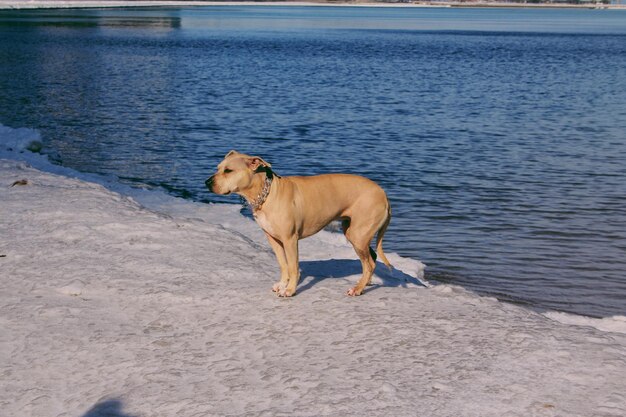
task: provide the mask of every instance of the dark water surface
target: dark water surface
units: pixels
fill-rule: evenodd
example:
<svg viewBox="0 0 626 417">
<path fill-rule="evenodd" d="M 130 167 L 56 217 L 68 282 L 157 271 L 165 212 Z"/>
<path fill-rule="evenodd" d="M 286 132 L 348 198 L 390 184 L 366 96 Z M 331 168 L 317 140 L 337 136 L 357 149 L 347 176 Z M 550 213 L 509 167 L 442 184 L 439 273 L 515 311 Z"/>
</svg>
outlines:
<svg viewBox="0 0 626 417">
<path fill-rule="evenodd" d="M 453 283 L 537 308 L 564 310 L 598 317 L 626 313 L 626 12 L 594 10 L 401 9 L 263 6 L 186 8 L 85 10 L 0 11 L 0 123 L 12 127 L 29 127 L 41 130 L 47 151 L 56 162 L 79 170 L 118 176 L 123 182 L 143 187 L 166 188 L 171 194 L 194 200 L 238 203 L 237 197 L 217 198 L 204 190 L 203 181 L 231 148 L 264 156 L 282 175 L 345 172 L 363 174 L 379 182 L 388 192 L 395 214 L 386 238 L 386 250 L 421 259 L 428 265 L 427 278 Z"/>
</svg>

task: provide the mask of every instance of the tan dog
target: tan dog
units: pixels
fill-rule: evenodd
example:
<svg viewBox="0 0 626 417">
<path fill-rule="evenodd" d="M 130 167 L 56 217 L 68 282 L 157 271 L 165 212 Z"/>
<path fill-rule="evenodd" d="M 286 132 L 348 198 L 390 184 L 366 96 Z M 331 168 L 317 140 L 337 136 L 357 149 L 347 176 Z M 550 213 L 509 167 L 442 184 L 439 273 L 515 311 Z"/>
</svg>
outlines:
<svg viewBox="0 0 626 417">
<path fill-rule="evenodd" d="M 298 240 L 316 233 L 336 218 L 341 220 L 344 233 L 353 246 L 362 264 L 363 274 L 356 286 L 348 290 L 347 295 L 358 296 L 370 282 L 374 271 L 376 255 L 369 245 L 373 237 L 377 233 L 376 251 L 386 266 L 391 267 L 383 251 L 382 240 L 391 218 L 391 209 L 385 193 L 381 187 L 364 177 L 346 174 L 329 174 L 313 176 L 301 176 L 281 177 L 273 173 L 271 165 L 261 158 L 230 151 L 218 166 L 218 171 L 206 181 L 207 188 L 214 193 L 224 195 L 235 193 L 244 197 L 251 206 L 256 221 L 264 231 L 280 265 L 281 279 L 271 288 L 280 296 L 288 297 L 295 294 L 300 276 L 298 253 Z"/>
</svg>

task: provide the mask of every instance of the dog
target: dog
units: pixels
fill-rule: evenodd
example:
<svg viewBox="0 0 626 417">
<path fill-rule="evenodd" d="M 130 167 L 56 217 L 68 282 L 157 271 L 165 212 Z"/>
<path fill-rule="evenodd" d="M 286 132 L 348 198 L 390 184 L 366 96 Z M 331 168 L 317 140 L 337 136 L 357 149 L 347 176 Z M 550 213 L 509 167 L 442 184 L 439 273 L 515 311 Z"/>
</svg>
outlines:
<svg viewBox="0 0 626 417">
<path fill-rule="evenodd" d="M 221 195 L 237 194 L 245 198 L 250 205 L 255 219 L 264 232 L 276 256 L 282 277 L 271 289 L 281 297 L 289 297 L 295 295 L 300 276 L 298 248 L 298 241 L 316 233 L 334 220 L 340 220 L 344 234 L 355 250 L 362 264 L 362 276 L 356 285 L 347 291 L 348 296 L 359 296 L 370 282 L 374 271 L 377 255 L 388 268 L 393 268 L 383 252 L 382 240 L 391 219 L 391 208 L 384 190 L 374 182 L 361 176 L 346 174 L 327 174 L 311 176 L 296 176 L 282 177 L 274 173 L 270 164 L 258 156 L 252 156 L 231 150 L 217 166 L 217 172 L 206 180 L 205 184 L 210 192 Z M 377 232 L 376 253 L 370 246 L 370 242 Z"/>
</svg>

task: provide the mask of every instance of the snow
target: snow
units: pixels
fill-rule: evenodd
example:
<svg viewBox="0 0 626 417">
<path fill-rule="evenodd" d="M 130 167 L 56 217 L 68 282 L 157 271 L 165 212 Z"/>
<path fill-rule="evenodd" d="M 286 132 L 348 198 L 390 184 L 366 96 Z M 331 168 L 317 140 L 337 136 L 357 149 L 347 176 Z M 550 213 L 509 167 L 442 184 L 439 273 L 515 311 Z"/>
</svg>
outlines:
<svg viewBox="0 0 626 417">
<path fill-rule="evenodd" d="M 542 314 L 448 285 L 431 286 L 422 279 L 424 267 L 419 261 L 388 254 L 396 269 L 392 274 L 379 264 L 374 284 L 362 297 L 350 298 L 344 292 L 359 278 L 360 264 L 342 235 L 323 232 L 300 243 L 302 278 L 297 297 L 280 299 L 269 290 L 280 274 L 274 257 L 256 223 L 240 215 L 237 206 L 196 204 L 155 193 L 112 188 L 113 181 L 96 184 L 97 178 L 49 164 L 43 156 L 16 149 L 18 130 L 0 129 L 0 342 L 0 416 L 218 416 L 235 415 L 300 416 L 626 416 L 626 337 L 623 317 L 593 319 L 553 312 Z M 29 185 L 10 186 L 19 179 L 28 179 Z M 30 136 L 21 131 L 27 139 L 41 140 L 35 132 Z M 18 140 L 23 150 L 31 141 Z"/>
<path fill-rule="evenodd" d="M 545 316 L 559 322 L 567 324 L 592 327 L 607 332 L 614 332 L 626 334 L 626 316 L 617 316 L 597 318 L 588 317 L 560 312 L 550 311 L 543 313 Z"/>
<path fill-rule="evenodd" d="M 42 146 L 40 133 L 36 129 L 22 128 L 14 129 L 0 124 L 0 151 L 10 156 L 14 153 L 24 154 L 25 151 L 35 151 L 40 150 Z"/>
</svg>

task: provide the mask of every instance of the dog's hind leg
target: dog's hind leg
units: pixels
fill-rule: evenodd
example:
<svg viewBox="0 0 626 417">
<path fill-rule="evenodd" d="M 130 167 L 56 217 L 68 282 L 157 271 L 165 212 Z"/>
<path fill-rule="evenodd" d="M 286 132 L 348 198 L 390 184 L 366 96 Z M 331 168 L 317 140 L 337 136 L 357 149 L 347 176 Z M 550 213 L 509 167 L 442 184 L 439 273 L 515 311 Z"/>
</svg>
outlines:
<svg viewBox="0 0 626 417">
<path fill-rule="evenodd" d="M 376 251 L 379 255 L 380 259 L 391 271 L 393 268 L 391 264 L 385 255 L 383 250 L 382 243 L 384 235 L 389 224 L 391 219 L 391 208 L 392 207 L 388 206 L 387 213 L 382 224 L 378 230 L 377 233 L 376 247 Z"/>
<path fill-rule="evenodd" d="M 376 226 L 372 226 L 371 224 L 361 223 L 353 219 L 350 226 L 346 232 L 346 236 L 353 246 L 362 264 L 362 276 L 355 287 L 348 289 L 347 295 L 356 296 L 361 295 L 366 285 L 370 283 L 375 267 L 375 261 L 371 254 L 372 251 L 369 245 L 376 231 Z"/>
<path fill-rule="evenodd" d="M 358 282 L 357 285 L 351 288 L 346 293 L 351 296 L 356 296 L 361 295 L 365 287 L 370 281 L 374 271 L 374 269 L 372 266 L 373 261 L 369 252 L 369 248 L 366 244 L 365 247 L 361 246 L 358 250 L 355 246 L 355 250 L 360 259 L 362 266 L 362 276 Z"/>
<path fill-rule="evenodd" d="M 353 233 L 349 233 L 351 221 L 350 218 L 344 218 L 342 221 L 342 226 L 343 232 L 347 239 L 352 244 L 357 252 L 357 248 L 353 240 L 354 238 Z M 373 270 L 375 267 L 375 262 L 377 258 L 377 254 L 368 244 L 368 248 L 371 260 L 372 260 L 371 265 Z"/>
</svg>

